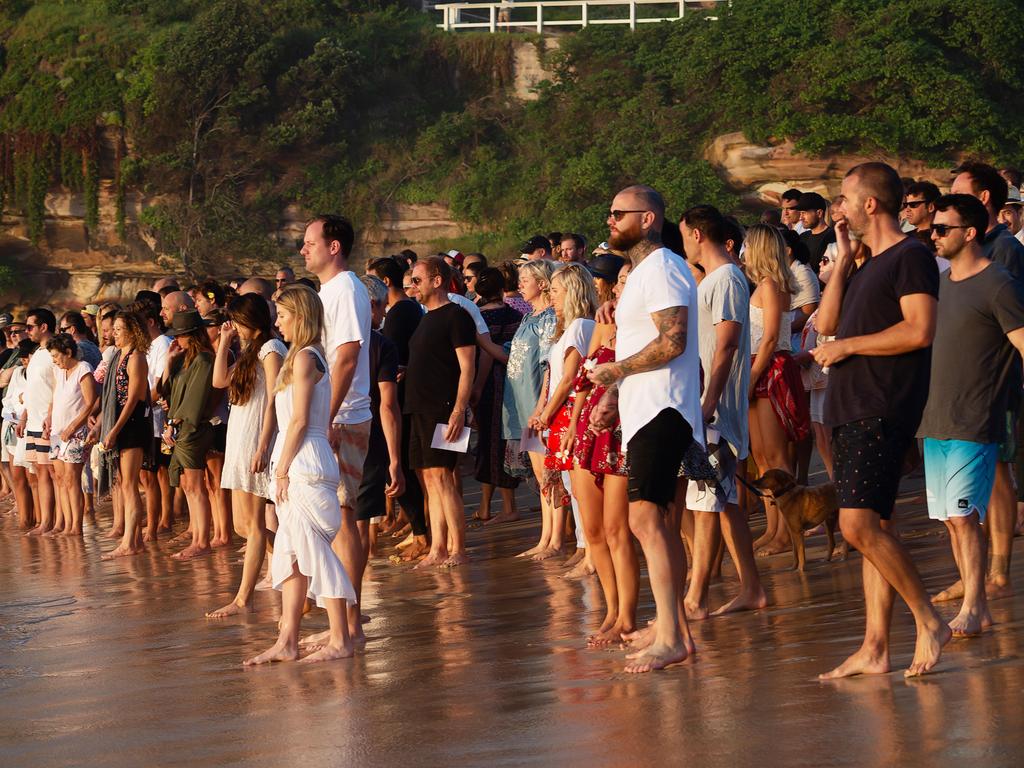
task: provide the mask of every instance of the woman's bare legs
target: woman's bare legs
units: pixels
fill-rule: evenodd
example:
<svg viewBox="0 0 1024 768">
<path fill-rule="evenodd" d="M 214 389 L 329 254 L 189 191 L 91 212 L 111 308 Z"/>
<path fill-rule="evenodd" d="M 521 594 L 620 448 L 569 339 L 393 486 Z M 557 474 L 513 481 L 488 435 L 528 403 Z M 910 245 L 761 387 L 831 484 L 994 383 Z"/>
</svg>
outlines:
<svg viewBox="0 0 1024 768">
<path fill-rule="evenodd" d="M 537 545 L 518 555 L 518 557 L 530 557 L 548 549 L 552 540 L 551 538 L 552 522 L 554 514 L 545 496 L 541 494 L 540 502 L 541 506 L 542 522 L 540 537 Z M 539 486 L 543 485 L 544 467 L 544 454 L 529 452 L 529 456 L 534 473 Z"/>
<path fill-rule="evenodd" d="M 588 644 L 592 644 L 599 637 L 609 632 L 615 627 L 619 613 L 619 602 L 615 569 L 608 542 L 605 537 L 604 518 L 604 494 L 602 488 L 598 487 L 593 474 L 587 470 L 575 468 L 572 472 L 572 482 L 578 503 L 587 543 L 587 552 L 599 578 L 606 605 L 606 614 L 597 634 L 588 638 Z"/>
<path fill-rule="evenodd" d="M 187 501 L 190 519 L 190 526 L 193 532 L 192 541 L 189 546 L 172 556 L 173 559 L 187 560 L 210 552 L 210 535 L 211 513 L 210 501 L 207 490 L 205 469 L 183 469 L 179 479 Z"/>
<path fill-rule="evenodd" d="M 206 476 L 208 496 L 210 500 L 213 524 L 212 536 L 210 543 L 213 548 L 229 545 L 231 541 L 232 527 L 231 519 L 232 515 L 231 495 L 228 490 L 221 488 L 221 479 L 224 462 L 224 454 L 212 452 L 207 455 L 207 472 Z"/>
<path fill-rule="evenodd" d="M 265 523 L 265 500 L 252 494 L 237 490 L 232 490 L 232 504 L 236 532 L 246 540 L 246 546 L 241 581 L 236 596 L 232 602 L 221 608 L 206 614 L 207 618 L 221 618 L 253 610 L 253 597 L 265 557 L 267 537 Z"/>
<path fill-rule="evenodd" d="M 28 472 L 24 467 L 14 465 L 12 461 L 10 468 L 12 485 L 19 522 L 20 529 L 29 530 L 34 526 L 35 521 L 34 498 Z"/>
<path fill-rule="evenodd" d="M 143 551 L 141 523 L 144 512 L 143 502 L 139 490 L 140 474 L 143 457 L 143 452 L 141 448 L 122 449 L 119 456 L 119 484 L 124 510 L 124 532 L 121 543 L 117 548 L 103 556 L 103 560 L 138 554 Z"/>
</svg>

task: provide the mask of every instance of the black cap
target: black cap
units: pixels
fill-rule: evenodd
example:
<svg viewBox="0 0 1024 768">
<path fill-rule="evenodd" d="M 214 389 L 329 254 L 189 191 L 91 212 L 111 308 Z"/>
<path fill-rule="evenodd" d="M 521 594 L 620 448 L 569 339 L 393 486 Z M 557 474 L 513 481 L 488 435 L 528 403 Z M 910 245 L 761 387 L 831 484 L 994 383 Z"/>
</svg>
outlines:
<svg viewBox="0 0 1024 768">
<path fill-rule="evenodd" d="M 623 258 L 610 254 L 595 256 L 586 266 L 593 276 L 612 282 L 616 280 L 619 272 L 625 262 Z"/>
<path fill-rule="evenodd" d="M 173 316 L 171 326 L 167 331 L 167 335 L 174 337 L 185 334 L 194 332 L 205 327 L 204 321 L 196 310 L 191 309 L 176 312 Z"/>
<path fill-rule="evenodd" d="M 521 247 L 520 252 L 522 254 L 529 254 L 539 249 L 543 249 L 549 253 L 551 249 L 550 241 L 545 237 L 540 235 L 536 235 L 531 238 Z"/>
<path fill-rule="evenodd" d="M 802 211 L 820 210 L 827 211 L 831 205 L 822 195 L 813 192 L 802 193 L 797 203 L 794 207 L 795 210 Z"/>
</svg>

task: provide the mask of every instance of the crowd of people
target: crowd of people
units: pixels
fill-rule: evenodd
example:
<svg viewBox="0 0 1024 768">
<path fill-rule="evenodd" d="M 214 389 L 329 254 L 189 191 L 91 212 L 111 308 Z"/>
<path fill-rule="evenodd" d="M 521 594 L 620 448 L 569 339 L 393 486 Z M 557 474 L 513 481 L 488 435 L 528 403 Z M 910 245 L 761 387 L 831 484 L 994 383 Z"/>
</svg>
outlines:
<svg viewBox="0 0 1024 768">
<path fill-rule="evenodd" d="M 462 470 L 470 464 L 482 496 L 474 516 L 489 526 L 520 519 L 514 491 L 525 481 L 536 486 L 541 522 L 536 544 L 517 557 L 537 561 L 564 557 L 569 577 L 597 574 L 605 615 L 587 642 L 590 647 L 628 646 L 627 672 L 645 672 L 679 663 L 696 651 L 688 622 L 769 605 L 757 559 L 789 551 L 797 535 L 757 478 L 781 471 L 792 489 L 806 484 L 815 449 L 836 492 L 843 540 L 861 556 L 867 621 L 862 647 L 823 678 L 890 671 L 889 630 L 896 593 L 908 604 L 917 625 L 917 643 L 907 676 L 932 670 L 950 636 L 977 636 L 992 623 L 986 600 L 1011 593 L 1009 568 L 1020 500 L 1018 433 L 1024 340 L 1024 231 L 1018 172 L 969 162 L 956 169 L 947 195 L 931 182 L 900 178 L 892 167 L 871 161 L 850 169 L 835 200 L 793 189 L 749 228 L 709 205 L 694 206 L 669 223 L 660 193 L 641 184 L 623 189 L 610 202 L 607 240 L 591 251 L 580 233 L 536 235 L 513 258 L 492 266 L 482 253 L 399 254 L 370 261 L 361 277 L 348 268 L 356 233 L 340 215 L 317 216 L 306 228 L 300 249 L 308 279 L 283 266 L 272 281 L 258 277 L 185 285 L 165 277 L 126 304 L 91 304 L 59 314 L 43 306 L 0 318 L 7 346 L 0 354 L 2 485 L 29 536 L 80 536 L 101 497 L 112 497 L 109 559 L 136 555 L 187 516 L 174 559 L 190 561 L 244 537 L 244 562 L 236 594 L 211 619 L 253 611 L 255 591 L 268 585 L 283 592 L 277 641 L 246 664 L 288 660 L 317 661 L 350 656 L 364 640 L 360 607 L 363 573 L 385 534 L 400 542 L 394 560 L 416 568 L 464 566 L 468 561 Z M 901 477 L 924 461 L 929 515 L 947 527 L 960 581 L 931 598 L 891 521 Z M 736 595 L 712 611 L 707 590 L 726 550 L 737 572 Z M 640 543 L 656 617 L 639 626 Z M 300 639 L 301 620 L 314 603 L 328 613 L 328 631 Z M 960 612 L 947 624 L 933 606 L 940 600 L 961 600 Z M 756 540 L 749 520 L 763 506 L 767 525 Z"/>
</svg>

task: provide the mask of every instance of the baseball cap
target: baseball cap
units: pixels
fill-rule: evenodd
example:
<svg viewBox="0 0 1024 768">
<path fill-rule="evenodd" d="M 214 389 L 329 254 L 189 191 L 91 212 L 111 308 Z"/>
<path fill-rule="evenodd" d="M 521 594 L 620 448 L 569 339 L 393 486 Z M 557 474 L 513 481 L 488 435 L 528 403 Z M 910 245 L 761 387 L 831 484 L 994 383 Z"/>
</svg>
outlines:
<svg viewBox="0 0 1024 768">
<path fill-rule="evenodd" d="M 14 324 L 14 319 L 12 314 L 8 313 L 0 313 L 0 330 Z"/>
<path fill-rule="evenodd" d="M 529 254 L 539 249 L 543 249 L 546 251 L 550 251 L 551 247 L 550 243 L 546 237 L 539 235 L 535 235 L 528 240 L 520 249 L 520 254 Z"/>
<path fill-rule="evenodd" d="M 461 266 L 464 260 L 464 255 L 456 249 L 453 249 L 448 251 L 446 255 L 454 260 L 457 264 Z"/>
<path fill-rule="evenodd" d="M 610 254 L 596 256 L 587 264 L 587 268 L 593 276 L 612 282 L 616 280 L 619 272 L 625 262 L 623 258 Z"/>
<path fill-rule="evenodd" d="M 81 311 L 82 314 L 86 314 L 95 317 L 99 315 L 99 304 L 87 304 Z"/>
<path fill-rule="evenodd" d="M 793 209 L 800 211 L 822 210 L 829 211 L 830 203 L 821 195 L 813 192 L 802 193 Z"/>
</svg>

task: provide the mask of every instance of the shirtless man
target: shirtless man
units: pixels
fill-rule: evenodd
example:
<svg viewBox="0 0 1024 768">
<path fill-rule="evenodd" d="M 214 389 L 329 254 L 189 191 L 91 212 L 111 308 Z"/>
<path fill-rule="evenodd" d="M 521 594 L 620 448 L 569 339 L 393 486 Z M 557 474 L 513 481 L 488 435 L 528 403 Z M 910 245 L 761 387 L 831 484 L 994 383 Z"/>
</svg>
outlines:
<svg viewBox="0 0 1024 768">
<path fill-rule="evenodd" d="M 702 443 L 703 435 L 692 428 L 701 422 L 696 318 L 688 320 L 697 300 L 696 286 L 683 259 L 660 244 L 665 205 L 659 193 L 646 186 L 629 186 L 614 197 L 608 219 L 610 245 L 630 258 L 633 266 L 616 307 L 616 362 L 597 366 L 588 376 L 595 383 L 609 388 L 590 418 L 595 429 L 609 429 L 615 407 L 619 412 L 623 442 L 629 454 L 629 523 L 645 554 L 657 613 L 652 644 L 630 656 L 624 671 L 631 673 L 649 672 L 684 661 L 695 650 L 684 613 L 679 611 L 679 592 L 686 574 L 685 553 L 677 527 L 673 530 L 669 520 L 683 454 L 693 438 Z"/>
<path fill-rule="evenodd" d="M 835 341 L 817 345 L 812 354 L 820 366 L 830 368 L 824 418 L 833 431 L 834 476 L 839 498 L 841 527 L 845 539 L 861 553 L 866 609 L 866 632 L 861 648 L 821 679 L 833 679 L 862 674 L 884 674 L 890 671 L 889 637 L 895 593 L 899 593 L 913 613 L 918 633 L 914 658 L 905 676 L 922 675 L 933 669 L 952 633 L 930 602 L 918 572 L 901 542 L 890 531 L 903 460 L 914 439 L 929 390 L 929 348 L 934 337 L 939 279 L 935 258 L 921 241 L 902 232 L 897 218 L 903 197 L 903 185 L 896 171 L 883 163 L 869 162 L 851 168 L 842 183 L 844 221 L 837 226 L 838 256 L 819 308 L 816 326 L 820 334 L 837 336 Z M 850 233 L 867 246 L 874 256 L 855 270 Z"/>
</svg>

